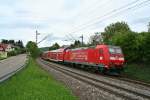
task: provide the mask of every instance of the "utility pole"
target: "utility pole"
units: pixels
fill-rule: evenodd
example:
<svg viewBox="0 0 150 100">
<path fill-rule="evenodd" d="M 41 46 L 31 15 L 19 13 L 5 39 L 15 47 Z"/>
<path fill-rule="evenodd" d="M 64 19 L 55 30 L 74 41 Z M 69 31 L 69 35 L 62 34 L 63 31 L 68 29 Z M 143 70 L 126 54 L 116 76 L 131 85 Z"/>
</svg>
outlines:
<svg viewBox="0 0 150 100">
<path fill-rule="evenodd" d="M 82 36 L 80 36 L 82 43 L 82 47 L 83 45 L 83 33 Z"/>
<path fill-rule="evenodd" d="M 38 44 L 38 35 L 40 35 L 40 33 L 38 33 L 37 29 L 36 31 L 36 44 Z"/>
</svg>

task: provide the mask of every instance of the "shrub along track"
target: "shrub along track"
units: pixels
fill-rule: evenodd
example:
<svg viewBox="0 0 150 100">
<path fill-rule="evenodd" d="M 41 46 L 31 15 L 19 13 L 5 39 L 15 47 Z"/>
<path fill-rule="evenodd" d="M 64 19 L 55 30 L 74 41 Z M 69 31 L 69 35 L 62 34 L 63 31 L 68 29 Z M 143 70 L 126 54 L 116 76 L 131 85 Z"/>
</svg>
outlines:
<svg viewBox="0 0 150 100">
<path fill-rule="evenodd" d="M 96 88 L 100 88 L 99 89 L 115 95 L 116 97 L 120 97 L 124 99 L 136 99 L 143 100 L 141 99 L 146 100 L 146 99 L 149 100 L 150 98 L 150 88 L 145 85 L 144 87 L 142 83 L 142 85 L 138 83 L 135 84 L 135 81 L 133 84 L 130 80 L 130 83 L 126 81 L 120 80 L 115 79 L 107 77 L 94 75 L 93 74 L 82 71 L 76 70 L 77 69 L 67 68 L 62 65 L 57 64 L 42 60 L 43 59 L 38 59 L 38 62 L 39 64 L 42 63 L 49 66 L 54 69 L 65 74 L 74 78 L 81 81 L 89 84 L 96 87 Z M 107 78 L 107 80 L 105 79 L 102 78 Z"/>
</svg>

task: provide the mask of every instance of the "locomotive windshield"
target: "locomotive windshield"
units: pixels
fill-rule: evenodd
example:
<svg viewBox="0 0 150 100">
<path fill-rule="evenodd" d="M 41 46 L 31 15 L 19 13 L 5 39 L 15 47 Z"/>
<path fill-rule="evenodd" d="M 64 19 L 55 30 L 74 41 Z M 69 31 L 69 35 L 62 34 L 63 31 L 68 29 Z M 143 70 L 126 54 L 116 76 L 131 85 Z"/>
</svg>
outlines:
<svg viewBox="0 0 150 100">
<path fill-rule="evenodd" d="M 109 46 L 109 52 L 112 54 L 122 54 L 121 48 L 119 47 L 113 46 Z"/>
</svg>

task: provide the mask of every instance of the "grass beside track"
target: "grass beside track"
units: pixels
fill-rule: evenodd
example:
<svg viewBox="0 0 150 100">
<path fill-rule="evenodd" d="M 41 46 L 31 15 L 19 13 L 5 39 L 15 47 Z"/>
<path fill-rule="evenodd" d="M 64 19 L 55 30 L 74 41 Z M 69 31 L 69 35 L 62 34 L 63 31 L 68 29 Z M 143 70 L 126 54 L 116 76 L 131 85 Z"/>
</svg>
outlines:
<svg viewBox="0 0 150 100">
<path fill-rule="evenodd" d="M 148 65 L 142 65 L 132 64 L 128 64 L 130 65 L 126 65 L 125 68 L 125 75 L 127 75 L 127 77 L 142 81 L 150 83 L 150 66 Z"/>
<path fill-rule="evenodd" d="M 31 59 L 30 58 L 29 63 L 26 68 L 18 73 L 10 79 L 0 84 L 0 100 L 76 100 L 77 98 L 78 97 L 73 96 L 70 90 L 64 86 L 64 85 L 53 79 L 53 77 L 51 76 L 46 72 L 39 67 L 35 61 L 36 60 Z"/>
</svg>

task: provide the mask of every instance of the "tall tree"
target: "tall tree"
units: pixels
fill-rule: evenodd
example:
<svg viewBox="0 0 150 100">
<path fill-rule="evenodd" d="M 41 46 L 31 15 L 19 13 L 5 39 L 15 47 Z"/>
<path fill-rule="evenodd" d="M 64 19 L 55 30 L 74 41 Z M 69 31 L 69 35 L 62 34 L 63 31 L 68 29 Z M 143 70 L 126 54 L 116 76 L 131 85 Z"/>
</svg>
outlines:
<svg viewBox="0 0 150 100">
<path fill-rule="evenodd" d="M 111 44 L 112 44 L 112 39 L 113 35 L 117 34 L 119 32 L 120 33 L 124 33 L 130 31 L 131 31 L 127 23 L 123 22 L 118 22 L 111 24 L 105 28 L 105 30 L 102 34 L 104 43 Z"/>
<path fill-rule="evenodd" d="M 23 43 L 21 40 L 18 40 L 15 44 L 15 45 L 21 47 L 19 48 L 24 48 Z"/>
<path fill-rule="evenodd" d="M 8 40 L 4 39 L 2 39 L 1 43 L 8 44 L 9 43 Z"/>
<path fill-rule="evenodd" d="M 143 44 L 141 44 L 143 49 L 144 55 L 143 53 L 144 57 L 144 61 L 150 63 L 149 60 L 150 62 L 150 32 L 143 32 L 144 37 L 143 42 Z"/>
<path fill-rule="evenodd" d="M 8 40 L 8 43 L 14 45 L 15 45 L 15 41 L 13 40 Z"/>
<path fill-rule="evenodd" d="M 49 47 L 49 50 L 54 50 L 60 48 L 60 47 L 58 43 L 57 43 L 53 44 L 53 45 Z"/>
<path fill-rule="evenodd" d="M 30 52 L 31 56 L 34 58 L 38 57 L 40 53 L 40 51 L 38 47 L 35 42 L 29 41 L 26 46 L 28 52 Z"/>
<path fill-rule="evenodd" d="M 83 46 L 82 45 L 82 44 L 79 40 L 75 40 L 73 44 L 70 45 L 71 48 L 75 48 Z"/>
</svg>

